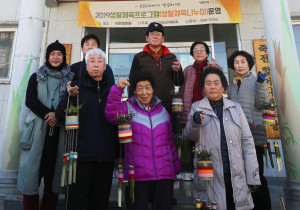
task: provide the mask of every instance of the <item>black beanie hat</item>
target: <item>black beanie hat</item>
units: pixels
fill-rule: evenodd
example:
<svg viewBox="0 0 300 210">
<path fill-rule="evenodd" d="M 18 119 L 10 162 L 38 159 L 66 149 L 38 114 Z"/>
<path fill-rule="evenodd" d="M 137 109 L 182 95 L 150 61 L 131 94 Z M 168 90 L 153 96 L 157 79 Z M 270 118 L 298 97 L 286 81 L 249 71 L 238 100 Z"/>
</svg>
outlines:
<svg viewBox="0 0 300 210">
<path fill-rule="evenodd" d="M 48 46 L 46 50 L 46 64 L 48 67 L 49 68 L 53 70 L 61 70 L 65 67 L 66 63 L 66 50 L 64 46 L 65 45 L 63 45 L 57 40 L 49 45 Z M 53 67 L 49 62 L 49 57 L 51 52 L 56 50 L 60 50 L 63 55 L 63 61 L 61 65 L 57 67 Z"/>
</svg>

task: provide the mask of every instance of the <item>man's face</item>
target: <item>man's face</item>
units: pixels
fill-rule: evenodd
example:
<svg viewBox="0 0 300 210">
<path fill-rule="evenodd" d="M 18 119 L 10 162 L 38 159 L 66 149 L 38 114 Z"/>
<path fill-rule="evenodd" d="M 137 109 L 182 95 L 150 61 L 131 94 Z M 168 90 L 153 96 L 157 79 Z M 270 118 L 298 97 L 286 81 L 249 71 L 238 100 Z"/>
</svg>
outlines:
<svg viewBox="0 0 300 210">
<path fill-rule="evenodd" d="M 54 67 L 59 67 L 63 62 L 63 54 L 62 52 L 58 50 L 56 50 L 52 51 L 49 55 L 49 59 L 48 60 L 50 64 Z"/>
<path fill-rule="evenodd" d="M 106 66 L 105 59 L 101 56 L 97 54 L 93 54 L 89 55 L 86 68 L 87 68 L 88 73 L 96 80 L 98 81 L 102 79 L 103 74 L 106 68 Z"/>
<path fill-rule="evenodd" d="M 86 40 L 83 45 L 82 50 L 82 51 L 84 55 L 85 56 L 87 52 L 91 49 L 97 48 L 99 47 L 96 40 L 92 38 L 89 38 L 91 39 Z"/>
<path fill-rule="evenodd" d="M 157 47 L 161 46 L 164 41 L 164 35 L 159 31 L 156 30 L 149 32 L 149 35 L 146 35 L 146 40 L 152 48 L 153 47 Z"/>
</svg>

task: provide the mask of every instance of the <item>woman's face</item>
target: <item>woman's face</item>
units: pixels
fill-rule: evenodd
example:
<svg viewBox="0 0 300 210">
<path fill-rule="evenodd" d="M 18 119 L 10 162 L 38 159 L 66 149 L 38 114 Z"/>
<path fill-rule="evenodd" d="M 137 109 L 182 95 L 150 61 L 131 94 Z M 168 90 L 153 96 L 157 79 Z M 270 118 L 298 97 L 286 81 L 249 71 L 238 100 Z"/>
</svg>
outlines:
<svg viewBox="0 0 300 210">
<path fill-rule="evenodd" d="M 136 88 L 134 92 L 135 95 L 139 102 L 145 105 L 149 105 L 149 104 L 151 101 L 153 94 L 153 89 L 151 83 L 148 81 L 141 81 L 137 83 Z"/>
<path fill-rule="evenodd" d="M 208 56 L 207 52 L 206 54 L 206 49 L 204 45 L 202 44 L 198 44 L 194 47 L 193 52 L 193 58 L 194 58 L 196 62 L 202 62 L 206 60 Z"/>
<path fill-rule="evenodd" d="M 224 91 L 224 89 L 222 85 L 221 79 L 220 79 L 219 75 L 215 74 L 208 74 L 205 79 L 204 90 L 207 97 L 211 100 L 216 101 L 222 98 L 222 95 Z"/>
<path fill-rule="evenodd" d="M 238 76 L 243 76 L 247 75 L 250 69 L 249 68 L 249 67 L 246 57 L 239 55 L 234 58 L 234 68 Z"/>
</svg>

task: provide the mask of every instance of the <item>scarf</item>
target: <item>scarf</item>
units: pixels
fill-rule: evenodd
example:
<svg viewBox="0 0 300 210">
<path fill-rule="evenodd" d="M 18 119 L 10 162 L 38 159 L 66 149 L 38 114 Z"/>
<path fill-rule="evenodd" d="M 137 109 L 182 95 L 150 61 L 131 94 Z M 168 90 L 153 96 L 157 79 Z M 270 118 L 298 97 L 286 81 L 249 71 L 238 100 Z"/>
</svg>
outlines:
<svg viewBox="0 0 300 210">
<path fill-rule="evenodd" d="M 238 87 L 238 91 L 239 89 L 243 79 L 243 77 L 247 76 L 252 72 L 249 71 L 246 75 L 242 76 L 236 75 L 238 76 L 235 76 L 233 80 L 233 84 L 237 85 L 236 84 L 239 86 Z"/>
<path fill-rule="evenodd" d="M 195 102 L 201 100 L 203 98 L 202 89 L 201 87 L 200 89 L 198 82 L 199 84 L 199 79 L 203 71 L 204 67 L 206 67 L 208 62 L 208 60 L 202 61 L 204 62 L 199 63 L 195 61 L 193 65 L 196 71 L 196 76 L 193 88 L 193 97 L 192 102 Z"/>
<path fill-rule="evenodd" d="M 217 109 L 222 106 L 223 106 L 224 102 L 223 104 L 223 96 L 222 98 L 216 101 L 210 100 L 209 101 L 210 104 L 213 109 Z"/>
<path fill-rule="evenodd" d="M 55 71 L 47 67 L 47 65 L 44 65 L 40 67 L 37 72 L 37 81 L 45 81 L 46 77 L 49 76 L 60 79 L 62 79 L 59 85 L 59 96 L 62 96 L 67 86 L 67 82 L 72 80 L 72 77 L 70 73 L 70 69 L 67 64 L 61 71 Z"/>
</svg>

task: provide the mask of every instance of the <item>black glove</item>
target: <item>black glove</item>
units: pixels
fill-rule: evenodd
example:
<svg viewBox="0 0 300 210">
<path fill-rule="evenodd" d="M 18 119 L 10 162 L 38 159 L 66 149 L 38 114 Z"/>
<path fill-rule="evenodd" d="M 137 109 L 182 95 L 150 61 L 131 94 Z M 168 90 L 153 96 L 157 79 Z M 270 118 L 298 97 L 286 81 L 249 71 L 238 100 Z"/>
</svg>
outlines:
<svg viewBox="0 0 300 210">
<path fill-rule="evenodd" d="M 258 192 L 258 191 L 260 187 L 260 185 L 248 185 L 249 188 L 252 193 L 254 193 Z"/>
<path fill-rule="evenodd" d="M 193 118 L 194 123 L 199 124 L 203 123 L 201 121 L 200 113 L 201 115 L 202 111 L 198 111 L 194 113 Z"/>
<path fill-rule="evenodd" d="M 261 74 L 261 72 L 258 72 L 257 78 L 257 82 L 262 83 L 264 82 L 267 75 L 266 73 Z"/>
</svg>

